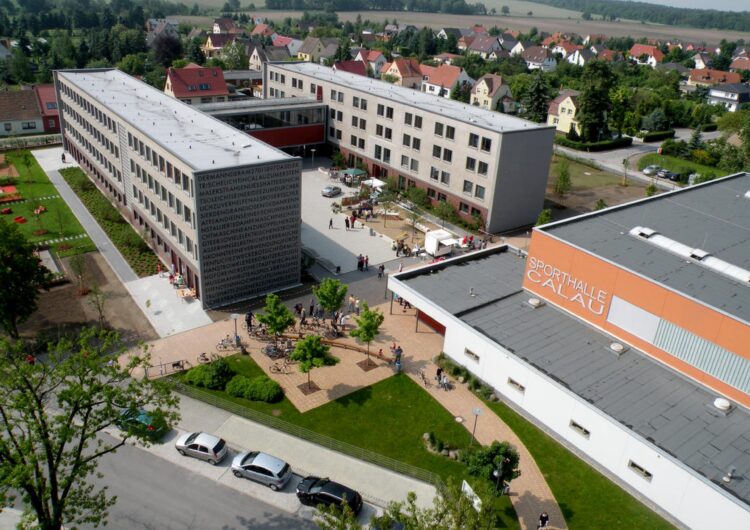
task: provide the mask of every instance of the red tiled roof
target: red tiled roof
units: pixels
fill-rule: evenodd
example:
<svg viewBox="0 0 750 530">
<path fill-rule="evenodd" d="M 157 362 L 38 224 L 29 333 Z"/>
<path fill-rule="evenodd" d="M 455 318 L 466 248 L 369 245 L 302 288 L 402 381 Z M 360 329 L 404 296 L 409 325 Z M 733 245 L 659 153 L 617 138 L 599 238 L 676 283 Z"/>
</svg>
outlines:
<svg viewBox="0 0 750 530">
<path fill-rule="evenodd" d="M 437 67 L 430 67 L 433 71 L 425 71 L 425 66 L 421 66 L 423 76 L 426 77 L 425 81 L 430 84 L 446 88 L 452 88 L 458 80 L 462 72 L 462 68 L 451 65 L 443 64 Z"/>
<path fill-rule="evenodd" d="M 730 65 L 730 70 L 746 70 L 750 71 L 750 57 L 744 56 L 745 55 L 735 58 Z"/>
<path fill-rule="evenodd" d="M 565 41 L 561 41 L 556 44 L 555 47 L 558 46 L 562 48 L 566 51 L 566 54 L 570 54 L 575 52 L 577 50 L 582 48 L 581 46 Z"/>
<path fill-rule="evenodd" d="M 401 77 L 414 77 L 416 76 L 421 77 L 422 75 L 420 66 L 419 62 L 415 59 L 411 58 L 407 59 L 403 58 L 395 59 L 392 64 L 394 64 L 398 70 Z"/>
<path fill-rule="evenodd" d="M 603 60 L 610 62 L 616 60 L 620 56 L 620 52 L 614 50 L 606 49 L 600 52 L 597 56 L 597 58 Z"/>
<path fill-rule="evenodd" d="M 47 117 L 58 116 L 58 110 L 55 90 L 53 84 L 43 84 L 34 86 L 34 91 L 37 97 L 42 116 Z"/>
<path fill-rule="evenodd" d="M 36 94 L 31 90 L 16 90 L 0 92 L 0 121 L 35 120 L 41 117 L 38 100 Z"/>
<path fill-rule="evenodd" d="M 376 50 L 369 50 L 366 55 L 366 60 L 370 62 L 374 62 L 378 60 L 383 54 L 380 51 Z"/>
<path fill-rule="evenodd" d="M 255 26 L 251 33 L 254 36 L 258 35 L 269 36 L 273 35 L 276 32 L 268 24 L 260 23 Z"/>
<path fill-rule="evenodd" d="M 575 105 L 576 98 L 579 94 L 579 92 L 575 90 L 562 90 L 559 95 L 550 102 L 549 107 L 548 113 L 554 115 L 558 115 L 559 111 L 559 106 L 566 98 L 570 96 L 573 100 Z"/>
<path fill-rule="evenodd" d="M 192 64 L 180 69 L 169 68 L 167 72 L 167 79 L 170 84 L 175 97 L 179 98 L 190 97 L 221 96 L 228 95 L 228 91 L 222 70 L 217 67 L 202 67 Z"/>
<path fill-rule="evenodd" d="M 278 35 L 272 40 L 273 46 L 288 46 L 294 39 L 290 37 Z"/>
<path fill-rule="evenodd" d="M 655 58 L 657 62 L 661 62 L 664 58 L 664 54 L 656 46 L 640 44 L 635 44 L 629 51 L 630 56 L 636 59 L 644 55 L 651 56 Z"/>
<path fill-rule="evenodd" d="M 367 67 L 365 63 L 361 61 L 350 60 L 346 61 L 341 61 L 334 63 L 333 68 L 334 70 L 339 71 L 346 72 L 363 76 L 367 77 Z"/>
<path fill-rule="evenodd" d="M 741 83 L 741 77 L 739 73 L 735 73 L 716 70 L 705 68 L 707 69 L 692 69 L 690 75 L 690 79 L 693 83 L 708 84 L 726 84 Z"/>
</svg>

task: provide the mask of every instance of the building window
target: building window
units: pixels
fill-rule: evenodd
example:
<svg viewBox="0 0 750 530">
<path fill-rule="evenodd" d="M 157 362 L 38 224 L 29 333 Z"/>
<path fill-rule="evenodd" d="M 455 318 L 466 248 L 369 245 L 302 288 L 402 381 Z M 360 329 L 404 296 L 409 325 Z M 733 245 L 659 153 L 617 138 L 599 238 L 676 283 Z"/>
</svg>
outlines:
<svg viewBox="0 0 750 530">
<path fill-rule="evenodd" d="M 410 170 L 414 172 L 418 172 L 419 168 L 419 164 L 418 160 L 414 159 L 411 159 L 410 168 Z"/>
<path fill-rule="evenodd" d="M 441 176 L 440 180 L 442 184 L 449 185 L 450 183 L 450 173 L 449 173 L 445 171 L 441 171 Z"/>
<path fill-rule="evenodd" d="M 646 480 L 650 482 L 653 477 L 652 473 L 651 473 L 641 466 L 630 460 L 628 463 L 628 467 L 635 472 L 641 476 Z"/>
<path fill-rule="evenodd" d="M 415 137 L 415 138 L 412 139 L 412 148 L 417 151 L 420 151 L 421 147 L 421 141 L 420 139 Z"/>
<path fill-rule="evenodd" d="M 391 160 L 391 153 L 390 149 L 384 148 L 383 151 L 383 162 L 389 164 L 390 164 Z"/>
<path fill-rule="evenodd" d="M 381 146 L 376 144 L 374 150 L 374 155 L 375 159 L 380 160 L 382 160 L 382 148 Z"/>
<path fill-rule="evenodd" d="M 411 139 L 410 135 L 406 134 L 404 134 L 403 137 L 402 144 L 407 147 L 410 147 L 411 145 Z"/>
<path fill-rule="evenodd" d="M 428 187 L 427 192 L 427 194 L 428 198 L 433 199 L 435 198 L 436 194 L 436 193 L 435 189 L 431 188 Z"/>
<path fill-rule="evenodd" d="M 356 116 L 352 116 L 351 123 L 353 127 L 358 127 L 358 117 Z"/>
<path fill-rule="evenodd" d="M 477 185 L 475 188 L 475 197 L 479 198 L 480 199 L 484 199 L 485 195 L 485 189 L 483 186 Z"/>
<path fill-rule="evenodd" d="M 442 151 L 441 147 L 437 145 L 433 145 L 433 151 L 432 156 L 435 158 L 441 158 Z"/>
<path fill-rule="evenodd" d="M 475 159 L 471 157 L 467 157 L 466 160 L 466 169 L 469 171 L 475 171 L 476 165 L 476 161 Z"/>
<path fill-rule="evenodd" d="M 508 378 L 507 383 L 508 385 L 521 393 L 525 393 L 525 387 L 518 382 L 511 378 Z"/>
<path fill-rule="evenodd" d="M 338 129 L 336 131 L 336 138 L 337 140 L 341 140 L 342 136 L 342 131 Z"/>
<path fill-rule="evenodd" d="M 356 147 L 358 138 L 354 135 L 351 135 L 350 139 L 350 143 L 351 145 Z"/>
<path fill-rule="evenodd" d="M 462 202 L 460 202 L 459 205 L 459 211 L 462 213 L 468 213 L 469 211 L 469 206 L 466 204 Z"/>
<path fill-rule="evenodd" d="M 463 192 L 466 193 L 471 193 L 473 189 L 473 185 L 472 181 L 464 180 L 463 185 Z"/>
<path fill-rule="evenodd" d="M 470 132 L 468 144 L 471 147 L 477 148 L 479 144 L 479 137 L 477 134 L 471 133 Z"/>
<path fill-rule="evenodd" d="M 383 125 L 379 124 L 377 125 L 376 126 L 376 136 L 382 137 L 384 128 Z"/>
<path fill-rule="evenodd" d="M 405 113 L 404 122 L 406 124 L 412 126 L 413 124 L 413 115 L 410 113 Z"/>
<path fill-rule="evenodd" d="M 488 164 L 485 162 L 479 162 L 478 167 L 478 172 L 480 175 L 484 175 L 486 176 L 488 172 Z"/>
<path fill-rule="evenodd" d="M 401 158 L 401 167 L 408 168 L 409 166 L 409 157 L 405 155 L 402 155 Z"/>
<path fill-rule="evenodd" d="M 335 128 L 331 127 L 329 127 L 329 136 L 331 137 L 335 137 Z"/>
<path fill-rule="evenodd" d="M 481 212 L 479 209 L 472 207 L 471 210 L 471 215 L 474 217 L 481 217 Z"/>
<path fill-rule="evenodd" d="M 443 193 L 439 192 L 437 195 L 437 200 L 440 202 L 447 202 L 447 196 Z"/>
<path fill-rule="evenodd" d="M 37 129 L 36 123 L 32 121 L 33 122 L 22 122 L 22 129 L 25 130 Z"/>
<path fill-rule="evenodd" d="M 490 138 L 482 137 L 481 149 L 484 151 L 489 152 L 491 149 L 492 142 Z"/>
<path fill-rule="evenodd" d="M 435 167 L 431 167 L 430 174 L 430 178 L 433 180 L 438 180 L 439 178 L 439 170 Z"/>
<path fill-rule="evenodd" d="M 359 104 L 360 98 L 356 96 L 353 96 L 352 104 L 355 108 L 359 108 Z"/>
<path fill-rule="evenodd" d="M 360 109 L 363 110 L 367 110 L 367 100 L 363 98 L 362 98 L 360 102 Z"/>
<path fill-rule="evenodd" d="M 310 93 L 312 94 L 316 94 L 317 85 L 313 83 L 311 83 L 310 88 Z"/>
<path fill-rule="evenodd" d="M 366 120 L 361 118 L 360 117 L 359 123 L 359 127 L 361 130 L 365 130 L 366 128 Z"/>
<path fill-rule="evenodd" d="M 451 161 L 452 163 L 452 151 L 449 149 L 444 149 L 443 152 L 443 160 L 450 163 Z"/>
<path fill-rule="evenodd" d="M 337 97 L 337 91 L 332 89 L 330 92 L 330 98 L 332 101 L 336 101 Z"/>
<path fill-rule="evenodd" d="M 455 138 L 455 128 L 451 126 L 446 126 L 445 135 L 446 138 L 452 140 Z"/>
<path fill-rule="evenodd" d="M 480 361 L 480 357 L 476 354 L 467 348 L 464 349 L 464 354 L 468 357 L 473 361 L 477 363 Z"/>
<path fill-rule="evenodd" d="M 444 133 L 444 125 L 441 123 L 435 123 L 435 127 L 434 132 L 436 136 L 442 137 Z"/>
<path fill-rule="evenodd" d="M 422 117 L 420 116 L 415 116 L 414 119 L 414 127 L 417 129 L 421 129 L 422 127 Z"/>
<path fill-rule="evenodd" d="M 385 106 L 382 104 L 378 104 L 377 109 L 377 115 L 382 117 L 383 116 L 385 115 Z"/>
<path fill-rule="evenodd" d="M 590 431 L 585 428 L 581 425 L 571 419 L 569 424 L 570 428 L 571 428 L 587 439 L 590 438 Z"/>
</svg>

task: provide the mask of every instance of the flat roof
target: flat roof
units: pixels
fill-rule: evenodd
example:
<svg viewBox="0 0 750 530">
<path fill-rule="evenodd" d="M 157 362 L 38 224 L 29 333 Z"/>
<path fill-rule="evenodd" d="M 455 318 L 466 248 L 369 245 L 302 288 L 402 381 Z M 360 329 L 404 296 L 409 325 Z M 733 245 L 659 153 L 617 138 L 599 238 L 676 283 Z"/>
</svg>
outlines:
<svg viewBox="0 0 750 530">
<path fill-rule="evenodd" d="M 78 70 L 58 71 L 58 77 L 88 95 L 191 167 L 195 172 L 278 161 L 292 158 L 287 154 L 228 125 L 215 118 L 163 93 L 155 88 L 116 69 L 103 70 Z"/>
<path fill-rule="evenodd" d="M 540 124 L 505 114 L 487 110 L 471 105 L 408 88 L 397 86 L 387 82 L 341 71 L 335 71 L 331 68 L 309 62 L 268 63 L 287 71 L 307 75 L 345 87 L 367 93 L 422 110 L 427 113 L 442 115 L 458 121 L 502 133 L 528 129 L 551 128 L 545 124 Z"/>
<path fill-rule="evenodd" d="M 750 324 L 750 283 L 729 277 L 700 263 L 655 245 L 648 240 L 630 234 L 631 228 L 644 227 L 693 249 L 700 249 L 715 257 L 750 272 L 750 194 L 750 173 L 740 173 L 709 182 L 536 228 L 544 232 L 683 294 Z"/>
<path fill-rule="evenodd" d="M 737 468 L 736 476 L 746 476 L 750 471 L 750 412 L 736 405 L 729 413 L 721 413 L 711 403 L 718 396 L 632 347 L 617 357 L 609 348 L 613 338 L 550 304 L 535 308 L 528 303 L 533 294 L 522 289 L 524 259 L 511 252 L 497 251 L 471 261 L 455 264 L 450 261 L 425 269 L 400 274 L 394 277 L 528 363 L 592 405 L 744 502 L 750 505 L 750 481 L 737 479 L 726 485 L 721 480 L 731 465 Z M 487 285 L 477 290 L 477 274 L 484 280 L 494 276 L 493 282 L 504 284 L 500 288 Z M 445 296 L 445 287 L 451 285 L 454 291 L 451 297 Z M 516 291 L 505 295 L 511 285 L 516 285 Z M 471 286 L 475 286 L 475 298 L 468 293 Z"/>
<path fill-rule="evenodd" d="M 242 100 L 196 104 L 192 107 L 213 115 L 241 112 L 263 112 L 271 110 L 277 111 L 281 111 L 289 109 L 300 109 L 326 107 L 328 105 L 312 97 L 291 97 L 287 98 L 267 99 L 250 98 Z"/>
</svg>

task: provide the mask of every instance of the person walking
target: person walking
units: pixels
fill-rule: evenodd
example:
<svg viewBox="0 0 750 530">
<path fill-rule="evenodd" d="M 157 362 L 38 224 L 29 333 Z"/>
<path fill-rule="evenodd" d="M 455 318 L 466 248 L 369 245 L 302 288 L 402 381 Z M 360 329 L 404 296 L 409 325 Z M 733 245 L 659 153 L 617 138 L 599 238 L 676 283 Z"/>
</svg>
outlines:
<svg viewBox="0 0 750 530">
<path fill-rule="evenodd" d="M 448 391 L 449 389 L 449 381 L 447 375 L 443 372 L 440 382 L 440 386 L 444 389 L 442 390 Z"/>
<path fill-rule="evenodd" d="M 367 271 L 369 270 L 369 257 L 367 254 L 364 258 L 364 270 Z"/>
<path fill-rule="evenodd" d="M 311 298 L 309 302 L 309 310 L 308 315 L 312 317 L 313 315 L 314 317 L 315 299 L 313 298 Z"/>
<path fill-rule="evenodd" d="M 385 270 L 384 264 L 381 264 L 378 268 L 378 279 L 382 279 L 384 274 L 384 270 Z"/>
<path fill-rule="evenodd" d="M 437 370 L 436 371 L 436 379 L 438 383 L 439 384 L 440 384 L 443 371 L 442 367 L 438 366 Z"/>
<path fill-rule="evenodd" d="M 331 217 L 329 220 L 329 224 L 328 228 L 331 229 L 333 228 L 333 220 Z"/>
<path fill-rule="evenodd" d="M 351 217 L 351 227 L 352 229 L 356 228 L 355 221 L 356 223 L 356 218 L 353 213 Z"/>
<path fill-rule="evenodd" d="M 349 313 L 353 312 L 354 310 L 354 305 L 355 299 L 353 295 L 350 295 L 348 301 L 348 306 L 347 308 Z"/>
<path fill-rule="evenodd" d="M 549 516 L 546 512 L 542 512 L 539 517 L 538 529 L 539 528 L 548 528 Z"/>
<path fill-rule="evenodd" d="M 398 268 L 399 273 L 403 271 L 403 264 L 401 261 L 399 264 L 399 270 Z"/>
<path fill-rule="evenodd" d="M 355 311 L 357 316 L 361 315 L 360 314 L 360 301 L 361 300 L 357 299 L 355 301 Z"/>
<path fill-rule="evenodd" d="M 348 231 L 350 226 L 350 222 L 348 217 L 346 217 L 345 220 L 345 226 L 347 231 Z"/>
</svg>

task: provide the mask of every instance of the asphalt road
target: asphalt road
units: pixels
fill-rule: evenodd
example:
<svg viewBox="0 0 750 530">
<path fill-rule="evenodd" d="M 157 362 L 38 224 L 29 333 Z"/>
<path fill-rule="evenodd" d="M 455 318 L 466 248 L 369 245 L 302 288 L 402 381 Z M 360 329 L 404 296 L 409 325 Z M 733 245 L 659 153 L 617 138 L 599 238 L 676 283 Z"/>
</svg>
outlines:
<svg viewBox="0 0 750 530">
<path fill-rule="evenodd" d="M 317 529 L 313 522 L 282 511 L 167 461 L 138 448 L 127 445 L 118 450 L 116 454 L 106 456 L 100 461 L 99 470 L 105 477 L 92 480 L 98 485 L 107 485 L 109 494 L 117 495 L 118 501 L 110 511 L 107 528 L 114 530 L 216 530 L 270 529 Z"/>
</svg>

